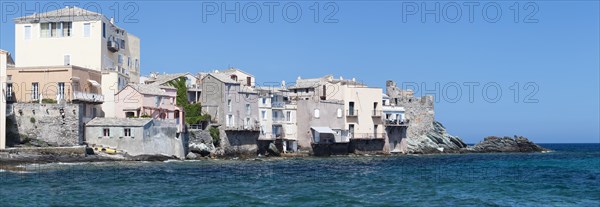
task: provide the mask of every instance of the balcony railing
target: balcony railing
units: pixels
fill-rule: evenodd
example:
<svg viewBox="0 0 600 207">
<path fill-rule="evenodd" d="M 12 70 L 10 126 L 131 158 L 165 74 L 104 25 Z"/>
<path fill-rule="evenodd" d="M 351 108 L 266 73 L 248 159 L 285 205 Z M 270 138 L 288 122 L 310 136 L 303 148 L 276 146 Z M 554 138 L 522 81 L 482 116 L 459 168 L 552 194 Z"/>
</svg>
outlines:
<svg viewBox="0 0 600 207">
<path fill-rule="evenodd" d="M 271 102 L 271 107 L 274 108 L 285 108 L 286 104 L 285 102 L 273 102 L 272 104 Z"/>
<path fill-rule="evenodd" d="M 380 110 L 373 110 L 372 113 L 372 117 L 381 117 L 382 115 L 382 111 Z"/>
<path fill-rule="evenodd" d="M 104 102 L 104 99 L 103 95 L 100 94 L 83 92 L 79 92 L 75 91 L 77 92 L 73 92 L 73 100 L 83 101 L 88 102 L 94 102 L 99 103 Z"/>
<path fill-rule="evenodd" d="M 409 122 L 409 120 L 407 119 L 403 120 L 399 120 L 398 119 L 394 120 L 385 120 L 384 125 L 389 126 L 408 126 Z"/>
<path fill-rule="evenodd" d="M 347 111 L 346 115 L 349 116 L 358 116 L 358 110 L 354 110 L 356 109 L 352 110 L 347 110 L 346 113 Z"/>
<path fill-rule="evenodd" d="M 256 124 L 249 124 L 251 125 L 234 126 L 227 126 L 226 125 L 225 130 L 234 131 L 260 131 L 260 126 Z"/>
<path fill-rule="evenodd" d="M 355 133 L 350 135 L 350 138 L 355 139 L 382 139 L 387 138 L 387 134 L 385 133 Z"/>
</svg>

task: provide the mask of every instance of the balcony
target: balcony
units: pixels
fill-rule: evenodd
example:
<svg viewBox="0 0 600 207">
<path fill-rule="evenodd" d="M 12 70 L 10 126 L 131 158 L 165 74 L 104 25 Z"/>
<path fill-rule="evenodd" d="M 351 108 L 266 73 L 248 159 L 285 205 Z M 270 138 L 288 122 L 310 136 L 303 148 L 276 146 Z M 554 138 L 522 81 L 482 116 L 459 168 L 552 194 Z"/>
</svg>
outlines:
<svg viewBox="0 0 600 207">
<path fill-rule="evenodd" d="M 114 52 L 120 51 L 119 50 L 119 45 L 114 41 L 108 41 L 107 43 L 107 47 L 109 51 Z"/>
<path fill-rule="evenodd" d="M 407 127 L 409 123 L 409 121 L 408 119 L 402 120 L 397 119 L 395 120 L 386 120 L 384 121 L 384 125 L 390 127 Z"/>
<path fill-rule="evenodd" d="M 225 130 L 230 131 L 260 131 L 260 126 L 256 124 L 249 124 L 251 125 L 234 126 L 227 126 L 226 125 Z"/>
<path fill-rule="evenodd" d="M 351 134 L 350 138 L 353 139 L 383 139 L 387 138 L 387 134 L 385 133 L 354 133 L 356 134 Z"/>
<path fill-rule="evenodd" d="M 285 108 L 286 104 L 285 102 L 273 102 L 271 105 L 272 108 L 279 108 L 281 109 Z"/>
<path fill-rule="evenodd" d="M 358 115 L 358 110 L 353 109 L 351 110 L 347 110 L 346 112 L 346 116 L 351 117 L 357 117 Z"/>
<path fill-rule="evenodd" d="M 73 92 L 73 100 L 76 101 L 91 102 L 96 103 L 100 103 L 104 102 L 104 98 L 103 95 L 94 93 L 81 92 L 75 91 L 77 92 Z"/>
<path fill-rule="evenodd" d="M 380 110 L 373 110 L 372 113 L 372 117 L 381 117 L 382 115 L 382 111 Z"/>
</svg>

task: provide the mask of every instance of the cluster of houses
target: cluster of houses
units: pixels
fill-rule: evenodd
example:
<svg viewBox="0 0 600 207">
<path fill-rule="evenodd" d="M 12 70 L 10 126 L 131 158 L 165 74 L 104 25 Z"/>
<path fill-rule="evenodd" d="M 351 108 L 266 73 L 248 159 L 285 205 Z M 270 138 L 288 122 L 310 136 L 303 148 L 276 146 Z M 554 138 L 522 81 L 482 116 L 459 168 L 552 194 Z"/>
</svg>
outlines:
<svg viewBox="0 0 600 207">
<path fill-rule="evenodd" d="M 151 72 L 149 76 L 141 76 L 140 63 L 140 39 L 115 24 L 113 20 L 102 15 L 76 7 L 67 7 L 56 11 L 15 18 L 15 62 L 8 52 L 0 50 L 2 66 L 3 99 L 2 104 L 23 103 L 48 104 L 77 104 L 84 108 L 81 116 L 86 119 L 83 139 L 80 144 L 99 145 L 118 149 L 131 154 L 163 154 L 185 156 L 185 141 L 180 141 L 190 128 L 200 128 L 215 127 L 224 132 L 226 138 L 242 136 L 250 140 L 240 141 L 239 145 L 259 145 L 263 143 L 277 143 L 283 152 L 294 152 L 300 150 L 314 150 L 320 146 L 343 145 L 354 145 L 358 150 L 365 142 L 381 143 L 381 150 L 387 152 L 404 152 L 406 147 L 403 143 L 409 120 L 401 103 L 412 97 L 410 90 L 385 94 L 382 88 L 370 87 L 354 79 L 346 79 L 329 75 L 315 78 L 298 78 L 289 84 L 284 81 L 277 85 L 264 86 L 250 73 L 234 68 L 193 73 L 164 74 Z M 176 104 L 177 90 L 169 82 L 185 77 L 187 88 L 188 102 L 202 104 L 202 113 L 210 115 L 211 119 L 204 123 L 185 123 L 185 110 Z M 4 147 L 5 137 L 0 138 L 0 149 Z M 394 83 L 388 81 L 387 86 L 396 90 Z M 5 117 L 7 112 L 3 109 L 0 117 Z"/>
</svg>

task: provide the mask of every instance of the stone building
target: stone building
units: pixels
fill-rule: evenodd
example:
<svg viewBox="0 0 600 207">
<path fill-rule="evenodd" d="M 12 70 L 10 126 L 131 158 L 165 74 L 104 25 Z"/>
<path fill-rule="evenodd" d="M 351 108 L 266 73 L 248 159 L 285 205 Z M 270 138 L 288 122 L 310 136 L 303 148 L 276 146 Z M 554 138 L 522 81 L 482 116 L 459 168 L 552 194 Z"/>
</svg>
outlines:
<svg viewBox="0 0 600 207">
<path fill-rule="evenodd" d="M 187 142 L 184 135 L 177 132 L 178 128 L 175 122 L 171 121 L 164 121 L 147 118 L 96 118 L 87 123 L 85 131 L 85 143 L 89 146 L 100 146 L 115 149 L 119 152 L 122 152 L 132 156 L 143 155 L 155 155 L 174 156 L 183 159 L 186 157 Z"/>
<path fill-rule="evenodd" d="M 260 124 L 258 114 L 258 94 L 253 85 L 255 83 L 254 77 L 237 69 L 229 69 L 224 72 L 216 71 L 205 75 L 202 79 L 202 89 L 201 98 L 203 114 L 209 114 L 212 118 L 211 123 L 215 126 L 219 126 L 223 136 L 222 143 L 225 148 L 226 153 L 232 152 L 253 153 L 258 150 L 257 141 L 260 134 Z"/>
<path fill-rule="evenodd" d="M 386 129 L 393 139 L 392 142 L 400 140 L 400 146 L 393 148 L 407 154 L 408 150 L 408 139 L 416 139 L 427 135 L 427 133 L 434 130 L 434 101 L 433 96 L 414 97 L 413 92 L 409 90 L 403 90 L 397 87 L 395 81 L 388 80 L 386 83 L 386 94 L 389 98 L 389 105 L 387 109 L 396 108 L 400 111 L 403 110 L 405 111 L 403 116 L 396 120 L 401 122 L 386 122 Z"/>
</svg>

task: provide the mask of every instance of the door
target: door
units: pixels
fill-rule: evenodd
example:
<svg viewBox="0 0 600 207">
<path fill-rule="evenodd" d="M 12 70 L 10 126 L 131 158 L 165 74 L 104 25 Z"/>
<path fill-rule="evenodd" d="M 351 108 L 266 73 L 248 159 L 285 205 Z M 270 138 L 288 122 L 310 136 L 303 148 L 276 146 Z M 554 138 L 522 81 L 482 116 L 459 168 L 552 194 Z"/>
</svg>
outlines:
<svg viewBox="0 0 600 207">
<path fill-rule="evenodd" d="M 354 108 L 354 102 L 349 102 L 349 110 L 348 114 L 352 116 L 355 115 Z"/>
</svg>

